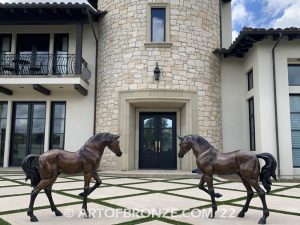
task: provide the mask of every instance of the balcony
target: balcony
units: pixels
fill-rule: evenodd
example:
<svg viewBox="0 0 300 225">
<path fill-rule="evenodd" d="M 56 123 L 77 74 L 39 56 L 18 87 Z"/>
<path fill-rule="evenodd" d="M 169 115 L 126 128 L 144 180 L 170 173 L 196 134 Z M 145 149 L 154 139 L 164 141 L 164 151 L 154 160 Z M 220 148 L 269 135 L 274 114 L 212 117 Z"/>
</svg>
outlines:
<svg viewBox="0 0 300 225">
<path fill-rule="evenodd" d="M 76 57 L 76 54 L 36 54 L 0 54 L 0 83 L 6 87 L 0 86 L 0 92 L 8 95 L 12 95 L 16 85 L 33 85 L 33 89 L 46 95 L 50 95 L 50 86 L 61 85 L 74 85 L 74 89 L 83 95 L 87 95 L 88 83 L 91 76 L 91 72 L 88 68 L 87 62 L 82 58 Z"/>
</svg>

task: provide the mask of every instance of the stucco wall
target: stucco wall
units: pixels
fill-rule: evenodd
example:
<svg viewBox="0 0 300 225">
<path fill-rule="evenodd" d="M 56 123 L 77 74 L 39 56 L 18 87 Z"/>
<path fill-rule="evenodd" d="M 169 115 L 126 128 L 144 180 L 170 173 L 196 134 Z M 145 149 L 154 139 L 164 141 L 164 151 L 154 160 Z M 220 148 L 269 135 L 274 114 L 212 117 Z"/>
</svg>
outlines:
<svg viewBox="0 0 300 225">
<path fill-rule="evenodd" d="M 277 157 L 275 123 L 274 88 L 273 83 L 272 52 L 275 42 L 268 39 L 254 45 L 245 55 L 243 59 L 230 58 L 222 60 L 222 96 L 224 151 L 231 151 L 235 148 L 240 149 L 249 149 L 249 137 L 248 110 L 247 99 L 254 95 L 255 108 L 256 152 L 268 152 Z M 300 175 L 300 169 L 293 168 L 290 117 L 289 94 L 293 93 L 300 94 L 300 87 L 289 87 L 288 82 L 288 62 L 291 60 L 297 61 L 300 57 L 299 48 L 300 41 L 296 40 L 289 42 L 284 38 L 277 47 L 275 52 L 276 60 L 277 103 L 278 107 L 278 132 L 279 146 L 280 170 L 282 177 L 288 178 Z M 248 92 L 247 87 L 246 73 L 253 68 L 254 89 Z"/>
<path fill-rule="evenodd" d="M 99 9 L 109 11 L 99 24 L 99 61 L 97 107 L 97 131 L 107 131 L 119 133 L 120 129 L 119 117 L 123 112 L 119 112 L 119 92 L 130 90 L 154 90 L 159 89 L 196 91 L 198 100 L 198 112 L 197 133 L 205 137 L 218 148 L 222 147 L 221 124 L 221 97 L 220 60 L 212 51 L 220 46 L 219 5 L 219 0 L 196 0 L 148 1 L 144 0 L 134 1 L 130 0 L 114 1 L 104 0 L 99 2 Z M 153 48 L 146 47 L 147 37 L 147 3 L 168 3 L 170 7 L 170 39 L 171 47 Z M 103 157 L 101 169 L 117 169 L 115 157 L 107 150 Z M 153 79 L 153 71 L 157 61 L 161 70 L 161 77 L 158 82 Z"/>
<path fill-rule="evenodd" d="M 63 89 L 59 88 L 59 77 L 55 80 L 58 84 L 50 86 L 51 96 L 46 96 L 37 92 L 32 89 L 32 84 L 26 84 L 25 86 L 20 77 L 20 85 L 25 88 L 20 89 L 17 84 L 13 94 L 11 97 L 0 93 L 0 101 L 8 101 L 9 112 L 8 110 L 7 132 L 5 150 L 5 166 L 7 166 L 9 152 L 11 116 L 12 103 L 15 101 L 40 101 L 48 103 L 46 111 L 47 116 L 46 120 L 45 137 L 44 150 L 48 150 L 49 143 L 50 121 L 50 105 L 51 101 L 66 101 L 65 141 L 65 149 L 72 151 L 77 151 L 93 134 L 94 95 L 95 79 L 95 57 L 96 53 L 95 48 L 95 42 L 90 25 L 84 25 L 83 36 L 83 57 L 88 63 L 88 67 L 91 71 L 92 75 L 88 87 L 88 96 L 83 96 L 74 90 L 73 86 L 67 86 Z M 54 37 L 54 33 L 69 33 L 69 54 L 75 54 L 75 46 L 76 26 L 70 26 L 62 25 L 60 26 L 47 26 L 39 27 L 38 33 L 50 33 L 52 38 Z M 37 26 L 0 26 L 1 33 L 13 33 L 13 37 L 15 37 L 17 33 L 37 33 Z M 12 53 L 15 53 L 15 43 L 13 38 L 12 45 Z M 54 47 L 50 45 L 50 52 Z M 37 78 L 37 80 L 41 80 L 44 78 Z M 29 78 L 24 78 L 23 81 L 24 81 Z M 52 39 L 49 43 L 53 43 Z"/>
</svg>

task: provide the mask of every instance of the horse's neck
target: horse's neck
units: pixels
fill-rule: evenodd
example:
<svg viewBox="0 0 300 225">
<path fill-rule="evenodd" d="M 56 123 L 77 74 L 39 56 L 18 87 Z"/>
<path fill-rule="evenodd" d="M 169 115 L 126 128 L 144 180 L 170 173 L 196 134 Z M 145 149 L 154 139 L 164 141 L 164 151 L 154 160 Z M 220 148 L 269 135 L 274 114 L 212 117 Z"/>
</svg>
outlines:
<svg viewBox="0 0 300 225">
<path fill-rule="evenodd" d="M 204 152 L 210 149 L 208 148 L 210 147 L 206 147 L 202 145 L 203 146 L 199 145 L 194 145 L 192 148 L 194 154 L 196 158 Z"/>
</svg>

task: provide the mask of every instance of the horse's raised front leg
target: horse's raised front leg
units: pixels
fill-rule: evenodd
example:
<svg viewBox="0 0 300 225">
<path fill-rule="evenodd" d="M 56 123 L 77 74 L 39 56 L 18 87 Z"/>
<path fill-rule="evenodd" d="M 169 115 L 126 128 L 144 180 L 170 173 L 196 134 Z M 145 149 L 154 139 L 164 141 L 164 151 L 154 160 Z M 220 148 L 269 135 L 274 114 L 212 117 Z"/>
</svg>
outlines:
<svg viewBox="0 0 300 225">
<path fill-rule="evenodd" d="M 87 208 L 87 198 L 90 187 L 91 175 L 90 173 L 85 173 L 84 176 L 84 186 L 83 203 L 82 208 L 85 212 L 85 217 L 88 218 L 89 218 L 89 214 Z"/>
<path fill-rule="evenodd" d="M 209 194 L 207 189 L 206 189 L 204 185 L 205 181 L 204 179 L 204 175 L 203 174 L 201 178 L 198 186 L 200 190 L 202 190 L 208 194 Z M 223 197 L 222 196 L 222 194 L 218 193 L 216 193 L 213 195 L 217 198 Z"/>
<path fill-rule="evenodd" d="M 240 177 L 247 191 L 247 199 L 245 205 L 244 204 L 243 208 L 238 215 L 238 217 L 242 217 L 242 219 L 245 215 L 245 214 L 248 210 L 251 199 L 252 200 L 254 193 L 252 189 L 250 184 L 248 183 L 247 179 L 246 179 L 239 174 Z"/>
<path fill-rule="evenodd" d="M 49 201 L 51 208 L 51 209 L 55 214 L 57 216 L 62 216 L 63 214 L 59 211 L 54 203 L 52 196 L 52 187 L 54 182 L 56 181 L 57 177 L 55 177 L 51 180 L 51 184 L 44 189 L 45 192 Z"/>
<path fill-rule="evenodd" d="M 50 184 L 50 180 L 48 179 L 43 179 L 43 181 L 42 179 L 36 187 L 35 186 L 31 193 L 30 203 L 27 212 L 27 214 L 30 218 L 31 222 L 36 222 L 38 221 L 37 217 L 33 214 L 34 203 L 37 196 L 40 191 L 45 188 Z"/>
<path fill-rule="evenodd" d="M 262 202 L 263 208 L 263 217 L 259 220 L 258 224 L 266 224 L 266 220 L 269 215 L 269 210 L 266 203 L 265 196 L 265 192 L 259 185 L 257 180 L 255 179 L 250 179 L 249 182 L 254 189 L 255 189 L 259 196 Z"/>
<path fill-rule="evenodd" d="M 211 197 L 212 205 L 212 211 L 209 217 L 212 218 L 216 217 L 215 216 L 215 212 L 217 211 L 217 205 L 215 199 L 215 195 L 213 185 L 213 179 L 212 175 L 203 174 L 204 178 L 204 180 L 207 184 L 208 188 L 208 193 Z"/>
<path fill-rule="evenodd" d="M 102 182 L 97 173 L 98 172 L 94 172 L 92 176 L 95 180 L 96 182 L 93 187 L 90 188 L 88 192 L 88 195 L 92 193 L 94 190 L 100 186 Z M 83 192 L 78 195 L 82 197 L 84 196 L 84 192 Z"/>
</svg>

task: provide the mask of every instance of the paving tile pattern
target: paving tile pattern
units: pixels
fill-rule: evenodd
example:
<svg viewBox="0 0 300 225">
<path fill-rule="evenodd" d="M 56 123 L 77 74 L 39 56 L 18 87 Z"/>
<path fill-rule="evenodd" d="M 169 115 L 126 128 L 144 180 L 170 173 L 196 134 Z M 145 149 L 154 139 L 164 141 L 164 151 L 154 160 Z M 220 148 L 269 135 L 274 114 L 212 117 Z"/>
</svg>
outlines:
<svg viewBox="0 0 300 225">
<path fill-rule="evenodd" d="M 245 225 L 256 224 L 262 215 L 262 206 L 259 198 L 256 194 L 251 202 L 249 210 L 244 218 L 238 218 L 237 216 L 246 199 L 245 188 L 238 182 L 216 177 L 214 182 L 215 186 L 215 191 L 221 193 L 222 197 L 217 199 L 218 209 L 215 219 L 209 219 L 210 207 L 210 197 L 198 188 L 199 179 L 143 178 L 128 178 L 113 176 L 100 176 L 103 181 L 102 185 L 89 196 L 88 206 L 91 218 L 85 218 L 81 210 L 82 199 L 77 195 L 82 191 L 83 183 L 83 176 L 59 177 L 53 187 L 53 199 L 64 215 L 58 218 L 51 212 L 48 201 L 44 193 L 38 195 L 35 206 L 35 214 L 39 219 L 39 225 L 58 224 L 62 225 L 77 224 L 118 224 L 122 225 L 141 224 L 149 225 L 180 224 L 204 224 Z M 28 225 L 32 224 L 26 214 L 26 210 L 28 206 L 31 189 L 29 181 L 25 182 L 23 174 L 11 175 L 3 173 L 0 177 L 0 225 Z M 266 198 L 270 211 L 270 216 L 267 224 L 285 224 L 287 220 L 290 225 L 298 225 L 300 220 L 300 183 L 294 182 L 276 182 L 272 187 L 272 191 Z"/>
</svg>

